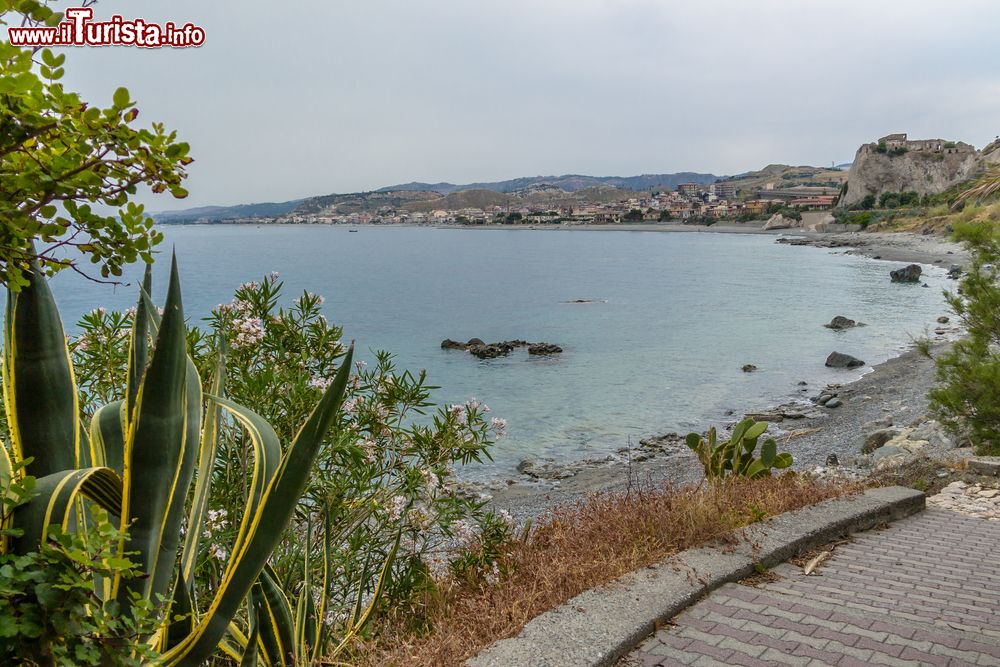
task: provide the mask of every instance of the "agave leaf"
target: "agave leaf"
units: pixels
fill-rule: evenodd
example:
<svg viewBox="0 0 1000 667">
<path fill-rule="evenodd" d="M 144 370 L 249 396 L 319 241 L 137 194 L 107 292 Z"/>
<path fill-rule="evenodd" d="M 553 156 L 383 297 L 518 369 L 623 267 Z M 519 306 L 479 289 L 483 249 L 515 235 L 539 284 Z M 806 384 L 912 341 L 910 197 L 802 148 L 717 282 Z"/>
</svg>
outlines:
<svg viewBox="0 0 1000 667">
<path fill-rule="evenodd" d="M 180 645 L 172 649 L 163 656 L 165 665 L 199 665 L 211 655 L 245 596 L 258 576 L 288 523 L 303 491 L 317 453 L 340 408 L 349 378 L 353 349 L 353 344 L 342 362 L 334 380 L 315 409 L 300 430 L 282 460 L 277 475 L 267 486 L 261 503 L 252 518 L 247 538 L 230 559 L 214 599 L 195 631 Z"/>
<path fill-rule="evenodd" d="M 224 637 L 219 642 L 218 647 L 223 653 L 237 663 L 242 659 L 248 644 L 248 639 L 234 623 L 230 623 Z"/>
<path fill-rule="evenodd" d="M 261 573 L 254 587 L 256 603 L 259 607 L 259 623 L 261 643 L 264 649 L 264 653 L 271 664 L 283 666 L 290 664 L 294 653 L 294 623 L 290 603 L 272 568 L 268 564 Z"/>
<path fill-rule="evenodd" d="M 317 662 L 320 657 L 320 652 L 326 643 L 327 627 L 323 620 L 326 614 L 328 601 L 328 593 L 333 567 L 333 534 L 332 519 L 330 509 L 328 505 L 324 507 L 324 538 L 323 543 L 324 547 L 323 578 L 319 593 L 319 601 L 315 616 L 315 625 L 317 629 L 311 658 L 313 663 Z"/>
<path fill-rule="evenodd" d="M 201 530 L 191 528 L 203 526 L 207 509 L 211 488 L 212 475 L 218 450 L 219 425 L 222 409 L 210 399 L 206 412 L 201 436 L 200 457 L 195 487 L 187 522 L 189 529 L 185 537 L 181 560 L 181 572 L 191 587 L 190 594 L 193 600 L 194 592 L 193 581 L 201 534 Z M 224 353 L 220 351 L 210 395 L 224 397 L 225 367 Z"/>
<path fill-rule="evenodd" d="M 191 595 L 193 584 L 185 579 L 184 573 L 180 573 L 175 580 L 172 599 L 164 618 L 166 629 L 162 634 L 161 652 L 167 650 L 178 643 L 193 630 L 195 621 L 194 601 Z"/>
<path fill-rule="evenodd" d="M 14 468 L 5 444 L 0 441 L 0 490 L 4 490 L 8 488 L 14 478 Z"/>
<path fill-rule="evenodd" d="M 311 520 L 307 520 L 306 533 L 306 545 L 303 556 L 303 577 L 299 596 L 296 604 L 295 627 L 294 664 L 303 664 L 307 657 L 304 653 L 307 646 L 307 641 L 309 614 L 309 603 L 311 598 L 310 553 L 312 542 L 312 529 Z"/>
<path fill-rule="evenodd" d="M 145 270 L 143 284 L 141 288 L 133 319 L 133 325 L 130 336 L 128 373 L 126 378 L 127 416 L 132 417 L 141 380 L 147 364 L 149 347 L 149 317 L 146 302 L 143 298 L 143 294 L 149 294 L 152 290 L 152 278 L 151 265 L 147 264 Z"/>
<path fill-rule="evenodd" d="M 240 661 L 240 667 L 256 667 L 258 654 L 259 619 L 258 608 L 253 590 L 248 593 L 248 599 L 250 632 L 244 653 Z"/>
<path fill-rule="evenodd" d="M 180 483 L 191 474 L 182 467 L 190 457 L 184 450 L 198 446 L 196 442 L 187 442 L 189 430 L 188 399 L 199 400 L 200 396 L 188 396 L 186 334 L 179 282 L 175 260 L 171 268 L 171 275 L 164 315 L 155 346 L 138 391 L 134 416 L 127 433 L 124 461 L 125 498 L 121 529 L 130 533 L 124 551 L 136 552 L 139 567 L 150 575 L 144 580 L 131 580 L 120 586 L 120 580 L 116 580 L 114 589 L 120 603 L 127 605 L 133 591 L 149 601 L 166 594 L 178 547 L 180 511 L 176 507 L 183 506 L 188 488 Z M 168 525 L 168 517 L 176 519 L 176 525 Z"/>
<path fill-rule="evenodd" d="M 119 475 L 123 475 L 126 424 L 125 401 L 119 400 L 108 404 L 98 409 L 91 421 L 90 434 L 90 448 L 93 465 L 104 466 L 114 469 Z"/>
<path fill-rule="evenodd" d="M 16 508 L 12 518 L 12 525 L 22 531 L 21 536 L 11 539 L 12 553 L 23 554 L 35 551 L 47 539 L 49 526 L 55 525 L 66 529 L 73 517 L 76 507 L 76 501 L 81 495 L 89 498 L 111 514 L 117 515 L 121 512 L 122 498 L 122 486 L 120 478 L 112 469 L 101 467 L 74 470 L 65 470 L 37 479 L 34 496 L 31 501 Z"/>
<path fill-rule="evenodd" d="M 3 380 L 5 405 L 14 457 L 18 460 L 32 459 L 26 470 L 27 474 L 39 477 L 79 467 L 80 461 L 81 432 L 77 390 L 68 347 L 61 320 L 52 294 L 38 264 L 33 262 L 26 274 L 29 283 L 17 293 L 8 292 L 4 331 Z"/>
<path fill-rule="evenodd" d="M 232 550 L 233 554 L 239 551 L 251 530 L 252 522 L 263 499 L 266 490 L 277 474 L 281 463 L 282 454 L 279 439 L 270 424 L 258 414 L 240 405 L 219 396 L 209 395 L 210 407 L 218 406 L 234 417 L 246 430 L 250 437 L 254 455 L 254 464 L 249 487 L 249 497 Z"/>
</svg>

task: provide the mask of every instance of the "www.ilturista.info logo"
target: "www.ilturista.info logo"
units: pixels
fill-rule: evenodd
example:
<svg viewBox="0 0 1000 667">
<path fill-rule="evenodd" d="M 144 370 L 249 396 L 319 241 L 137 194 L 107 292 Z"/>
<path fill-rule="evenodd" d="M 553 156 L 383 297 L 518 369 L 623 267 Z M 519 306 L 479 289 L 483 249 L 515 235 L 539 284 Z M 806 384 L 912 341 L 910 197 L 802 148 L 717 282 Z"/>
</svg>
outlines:
<svg viewBox="0 0 1000 667">
<path fill-rule="evenodd" d="M 134 46 L 148 48 L 172 47 L 177 48 L 201 46 L 205 40 L 205 32 L 203 28 L 188 22 L 181 27 L 170 21 L 162 25 L 147 22 L 140 18 L 128 20 L 117 14 L 106 21 L 92 21 L 94 11 L 88 7 L 66 8 L 64 15 L 65 19 L 53 27 L 28 26 L 8 27 L 8 35 L 11 45 L 18 46 Z"/>
</svg>

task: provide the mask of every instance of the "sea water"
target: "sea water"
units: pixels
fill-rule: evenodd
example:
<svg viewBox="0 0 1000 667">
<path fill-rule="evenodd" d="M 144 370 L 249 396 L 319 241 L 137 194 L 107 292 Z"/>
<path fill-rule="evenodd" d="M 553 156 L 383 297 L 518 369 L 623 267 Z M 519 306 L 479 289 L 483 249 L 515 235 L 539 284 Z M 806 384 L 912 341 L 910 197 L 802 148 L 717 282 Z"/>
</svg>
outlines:
<svg viewBox="0 0 1000 667">
<path fill-rule="evenodd" d="M 427 371 L 435 402 L 451 404 L 477 398 L 508 422 L 508 434 L 493 450 L 495 461 L 484 473 L 507 474 L 524 457 L 569 460 L 603 456 L 650 434 L 703 428 L 724 419 L 724 412 L 757 409 L 801 395 L 800 380 L 812 387 L 854 379 L 923 336 L 946 309 L 941 291 L 951 285 L 942 269 L 926 266 L 922 285 L 891 284 L 888 271 L 903 265 L 823 249 L 777 244 L 772 235 L 563 230 L 484 230 L 361 227 L 357 234 L 336 226 L 203 225 L 164 227 L 164 249 L 177 248 L 186 311 L 194 322 L 230 299 L 239 283 L 279 271 L 289 301 L 305 290 L 325 295 L 324 314 L 357 343 L 362 358 L 372 358 L 372 350 L 391 350 L 401 368 Z M 100 306 L 123 309 L 135 303 L 135 287 L 99 286 L 68 271 L 54 278 L 53 287 L 69 330 L 84 312 Z M 474 336 L 488 342 L 516 339 L 556 343 L 563 354 L 532 358 L 523 347 L 499 359 L 480 360 L 463 351 L 440 349 L 442 339 L 466 340 Z M 867 361 L 866 369 L 840 370 L 824 368 L 825 357 L 835 349 Z M 162 301 L 169 263 L 165 256 L 155 265 L 155 300 Z M 868 325 L 839 332 L 821 326 L 839 314 Z M 133 266 L 125 278 L 135 282 L 141 269 Z M 744 364 L 756 365 L 755 373 L 741 372 Z"/>
</svg>

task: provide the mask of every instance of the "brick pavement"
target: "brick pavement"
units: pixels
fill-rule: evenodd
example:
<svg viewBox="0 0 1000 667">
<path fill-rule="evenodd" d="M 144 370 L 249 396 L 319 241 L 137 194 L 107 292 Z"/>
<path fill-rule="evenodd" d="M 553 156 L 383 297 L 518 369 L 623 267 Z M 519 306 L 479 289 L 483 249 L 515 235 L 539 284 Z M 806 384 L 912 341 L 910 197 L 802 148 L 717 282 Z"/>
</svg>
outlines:
<svg viewBox="0 0 1000 667">
<path fill-rule="evenodd" d="M 1000 524 L 940 509 L 931 509 L 887 527 L 856 535 L 851 542 L 836 547 L 834 555 L 811 576 L 804 576 L 800 567 L 785 563 L 772 571 L 776 579 L 755 587 L 738 584 L 725 585 L 687 610 L 637 648 L 620 663 L 635 667 L 737 665 L 786 665 L 847 667 L 857 665 L 932 665 L 937 666 L 1000 665 Z"/>
</svg>

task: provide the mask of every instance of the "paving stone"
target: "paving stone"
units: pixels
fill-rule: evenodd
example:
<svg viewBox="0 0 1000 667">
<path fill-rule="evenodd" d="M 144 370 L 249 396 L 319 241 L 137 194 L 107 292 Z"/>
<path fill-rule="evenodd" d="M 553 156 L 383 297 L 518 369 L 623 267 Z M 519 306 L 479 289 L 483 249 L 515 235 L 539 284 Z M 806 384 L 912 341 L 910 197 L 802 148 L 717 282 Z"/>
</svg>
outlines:
<svg viewBox="0 0 1000 667">
<path fill-rule="evenodd" d="M 799 567 L 786 564 L 772 570 L 779 578 L 756 587 L 728 584 L 673 619 L 676 625 L 663 628 L 629 656 L 635 665 L 648 665 L 654 656 L 662 665 L 702 664 L 836 666 L 1000 665 L 1000 568 L 994 556 L 1000 551 L 1000 523 L 968 516 L 968 505 L 974 499 L 1000 508 L 1000 491 L 954 482 L 943 493 L 966 504 L 957 512 L 936 507 L 893 524 L 889 528 L 856 535 L 854 541 L 835 549 L 831 558 L 809 577 Z"/>
</svg>

